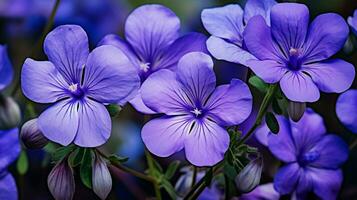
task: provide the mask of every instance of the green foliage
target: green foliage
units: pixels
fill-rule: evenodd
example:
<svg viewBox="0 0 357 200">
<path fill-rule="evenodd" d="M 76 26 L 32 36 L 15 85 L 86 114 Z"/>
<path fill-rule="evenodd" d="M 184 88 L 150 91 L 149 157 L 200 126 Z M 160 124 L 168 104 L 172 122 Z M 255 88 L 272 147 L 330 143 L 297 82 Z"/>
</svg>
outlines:
<svg viewBox="0 0 357 200">
<path fill-rule="evenodd" d="M 52 161 L 56 163 L 59 161 L 60 161 L 70 153 L 76 149 L 76 146 L 74 145 L 70 145 L 68 146 L 60 147 L 55 150 L 53 154 L 52 152 Z"/>
<path fill-rule="evenodd" d="M 117 155 L 113 154 L 112 154 L 108 156 L 108 161 L 109 159 L 110 163 L 114 163 L 121 164 L 128 161 L 130 159 L 127 157 L 121 157 Z"/>
<path fill-rule="evenodd" d="M 70 166 L 72 167 L 76 167 L 80 165 L 82 161 L 85 150 L 84 148 L 78 148 L 72 153 L 71 153 L 68 159 L 69 161 Z"/>
<path fill-rule="evenodd" d="M 26 152 L 27 151 L 21 151 L 21 152 L 16 164 L 17 170 L 20 175 L 22 175 L 26 174 L 26 171 L 27 173 L 29 167 L 28 162 L 28 158 Z"/>
<path fill-rule="evenodd" d="M 115 117 L 119 114 L 122 109 L 119 105 L 114 104 L 110 104 L 106 106 L 107 109 L 111 117 Z"/>
<path fill-rule="evenodd" d="M 173 161 L 175 162 L 171 162 L 167 169 L 165 173 L 165 177 L 169 180 L 173 177 L 177 170 L 180 164 L 180 161 Z"/>
<path fill-rule="evenodd" d="M 91 189 L 92 187 L 92 171 L 93 157 L 93 153 L 91 149 L 87 148 L 83 150 L 84 151 L 82 159 L 80 166 L 80 178 L 83 184 L 87 187 Z"/>
<path fill-rule="evenodd" d="M 265 120 L 268 127 L 272 133 L 277 134 L 279 131 L 279 125 L 277 120 L 273 113 L 269 112 L 267 112 L 265 116 Z"/>
<path fill-rule="evenodd" d="M 269 87 L 270 86 L 257 76 L 253 76 L 251 77 L 250 77 L 248 81 L 250 85 L 251 85 L 260 91 L 260 92 L 265 93 L 266 93 Z"/>
</svg>

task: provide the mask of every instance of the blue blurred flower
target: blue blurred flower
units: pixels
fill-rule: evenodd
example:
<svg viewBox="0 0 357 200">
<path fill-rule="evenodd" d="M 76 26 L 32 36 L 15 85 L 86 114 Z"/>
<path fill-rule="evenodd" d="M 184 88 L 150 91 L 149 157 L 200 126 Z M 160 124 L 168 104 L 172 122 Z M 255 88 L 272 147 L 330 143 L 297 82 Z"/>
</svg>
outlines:
<svg viewBox="0 0 357 200">
<path fill-rule="evenodd" d="M 357 89 L 351 89 L 340 95 L 337 101 L 336 106 L 336 112 L 339 119 L 344 125 L 354 133 L 357 133 Z"/>
<path fill-rule="evenodd" d="M 252 191 L 249 193 L 244 194 L 238 199 L 241 200 L 278 200 L 280 199 L 280 195 L 274 188 L 273 183 L 266 183 L 268 184 L 264 184 L 257 187 Z"/>
<path fill-rule="evenodd" d="M 351 28 L 354 34 L 357 35 L 357 9 L 355 9 L 354 12 L 353 16 L 348 17 L 347 21 Z"/>
</svg>

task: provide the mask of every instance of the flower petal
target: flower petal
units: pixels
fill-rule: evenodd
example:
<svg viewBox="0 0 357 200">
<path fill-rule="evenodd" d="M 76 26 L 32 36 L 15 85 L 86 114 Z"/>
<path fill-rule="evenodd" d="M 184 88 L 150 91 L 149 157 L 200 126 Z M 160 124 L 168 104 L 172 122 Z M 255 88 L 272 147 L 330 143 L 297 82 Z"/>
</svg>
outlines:
<svg viewBox="0 0 357 200">
<path fill-rule="evenodd" d="M 163 6 L 159 5 L 152 4 L 150 5 L 144 5 L 137 8 L 129 15 L 126 21 L 125 28 L 125 32 L 126 40 L 130 43 L 134 50 L 140 57 L 144 62 L 148 62 L 152 64 L 155 60 L 166 47 L 171 44 L 174 40 L 178 38 L 179 30 L 180 26 L 180 22 L 177 16 L 169 9 Z"/>
<path fill-rule="evenodd" d="M 228 148 L 229 144 L 229 135 L 226 130 L 215 123 L 207 119 L 202 119 L 202 121 L 196 121 L 188 135 L 184 143 L 185 149 L 185 153 L 187 160 L 191 163 L 196 166 L 213 166 L 224 158 L 224 155 Z"/>
<path fill-rule="evenodd" d="M 13 78 L 13 70 L 12 65 L 8 56 L 7 49 L 7 47 L 2 45 L 0 45 L 0 90 L 4 89 L 4 88 L 10 84 Z"/>
<path fill-rule="evenodd" d="M 314 102 L 318 100 L 320 96 L 319 90 L 315 84 L 309 76 L 301 72 L 290 71 L 284 75 L 280 82 L 280 86 L 283 92 L 287 98 L 293 101 L 300 102 Z"/>
<path fill-rule="evenodd" d="M 180 151 L 184 146 L 184 141 L 186 137 L 189 132 L 193 122 L 191 119 L 186 116 L 177 116 L 171 117 L 165 116 L 160 118 L 154 119 L 145 124 L 141 132 L 141 135 L 144 143 L 150 152 L 158 156 L 165 157 L 169 156 L 176 152 Z"/>
<path fill-rule="evenodd" d="M 265 81 L 263 82 L 270 83 L 275 83 L 280 81 L 283 76 L 288 72 L 287 68 L 283 65 L 273 60 L 266 60 L 262 61 L 256 60 L 249 60 L 247 63 L 250 69 L 259 77 Z"/>
<path fill-rule="evenodd" d="M 356 116 L 357 110 L 357 90 L 355 89 L 351 89 L 344 93 L 340 95 L 340 96 L 337 101 L 336 106 L 336 112 L 339 119 L 342 123 L 354 133 L 357 133 L 357 114 Z"/>
<path fill-rule="evenodd" d="M 243 20 L 243 11 L 238 4 L 232 4 L 221 7 L 215 8 L 204 9 L 201 14 L 201 19 L 204 26 L 207 31 L 212 35 L 221 38 L 226 39 L 231 42 L 239 46 L 242 46 L 242 40 L 243 42 L 242 34 L 244 29 Z"/>
<path fill-rule="evenodd" d="M 139 89 L 139 91 L 137 95 L 131 100 L 129 101 L 132 106 L 138 111 L 145 114 L 155 114 L 156 112 L 146 106 L 143 101 L 141 93 L 141 89 Z"/>
<path fill-rule="evenodd" d="M 137 71 L 128 58 L 120 49 L 110 45 L 103 45 L 95 49 L 89 54 L 84 73 L 83 87 L 88 89 L 88 96 L 89 96 L 98 101 L 104 103 L 116 103 L 123 104 L 127 101 L 135 97 L 140 86 L 140 79 L 137 73 Z"/>
<path fill-rule="evenodd" d="M 341 170 L 332 170 L 316 168 L 308 168 L 310 176 L 311 176 L 313 183 L 313 190 L 316 195 L 320 198 L 326 200 L 332 200 L 337 199 L 337 196 L 339 192 L 342 183 L 343 177 L 343 175 Z"/>
<path fill-rule="evenodd" d="M 79 107 L 78 114 L 79 122 L 78 126 L 78 130 L 75 138 L 74 139 L 74 143 L 79 146 L 84 147 L 96 147 L 101 145 L 105 143 L 109 139 L 111 131 L 111 119 L 109 114 L 107 110 L 104 105 L 95 101 L 89 99 L 85 99 Z"/>
<path fill-rule="evenodd" d="M 244 20 L 246 24 L 248 23 L 249 19 L 253 17 L 254 16 L 259 15 L 263 17 L 268 25 L 270 25 L 270 13 L 272 6 L 273 6 L 278 3 L 277 2 L 273 0 L 248 0 L 245 5 L 244 12 Z"/>
<path fill-rule="evenodd" d="M 252 110 L 252 96 L 250 91 L 248 87 L 245 83 L 238 79 L 233 79 L 229 85 L 223 85 L 218 87 L 213 93 L 209 99 L 206 105 L 207 109 L 209 109 L 209 114 L 212 114 L 214 119 L 222 126 L 230 126 L 237 125 L 241 123 L 246 119 L 247 119 L 250 114 Z"/>
<path fill-rule="evenodd" d="M 339 93 L 344 91 L 348 89 L 352 85 L 355 75 L 355 69 L 353 65 L 345 61 L 338 59 L 332 59 L 334 60 L 329 60 L 322 62 L 312 64 L 304 65 L 302 70 L 310 75 L 313 81 L 321 91 L 328 92 L 335 92 Z"/>
<path fill-rule="evenodd" d="M 16 200 L 18 199 L 18 195 L 16 183 L 13 177 L 10 173 L 6 172 L 6 174 L 1 176 L 0 179 L 0 199 L 12 200 Z"/>
<path fill-rule="evenodd" d="M 76 83 L 80 83 L 81 73 L 89 53 L 88 38 L 86 33 L 80 26 L 76 25 L 63 25 L 57 27 L 46 36 L 44 43 L 44 51 L 49 59 L 66 80 L 68 84 Z"/>
<path fill-rule="evenodd" d="M 268 183 L 260 185 L 251 192 L 249 193 L 244 194 L 238 199 L 243 200 L 278 200 L 280 199 L 280 195 L 274 188 L 273 183 Z"/>
<path fill-rule="evenodd" d="M 349 29 L 347 24 L 343 18 L 339 15 L 334 13 L 328 13 L 317 16 L 311 24 L 309 28 L 307 39 L 304 46 L 304 50 L 303 54 L 305 63 L 309 63 L 318 61 L 326 59 L 338 52 L 344 45 L 349 33 Z"/>
<path fill-rule="evenodd" d="M 40 130 L 41 130 L 45 137 L 52 141 L 60 144 L 66 146 L 70 144 L 74 139 L 76 135 L 78 129 L 78 125 L 79 119 L 77 108 L 80 104 L 70 99 L 65 99 L 55 104 L 47 109 L 39 116 L 38 121 L 38 126 Z"/>
<path fill-rule="evenodd" d="M 288 194 L 294 191 L 297 185 L 298 180 L 301 175 L 301 170 L 298 164 L 296 163 L 292 163 L 284 166 L 279 169 L 274 178 L 274 186 L 275 190 L 279 192 L 282 195 Z"/>
<path fill-rule="evenodd" d="M 67 90 L 69 86 L 67 82 L 52 63 L 47 61 L 37 61 L 27 58 L 24 63 L 21 74 L 21 82 L 22 90 L 25 96 L 30 99 L 36 102 L 41 103 L 52 103 L 57 101 L 68 96 L 69 94 Z"/>
<path fill-rule="evenodd" d="M 13 128 L 15 129 L 7 130 L 0 130 L 0 175 L 3 173 L 10 164 L 16 160 L 20 152 L 19 134 L 17 128 Z"/>
</svg>

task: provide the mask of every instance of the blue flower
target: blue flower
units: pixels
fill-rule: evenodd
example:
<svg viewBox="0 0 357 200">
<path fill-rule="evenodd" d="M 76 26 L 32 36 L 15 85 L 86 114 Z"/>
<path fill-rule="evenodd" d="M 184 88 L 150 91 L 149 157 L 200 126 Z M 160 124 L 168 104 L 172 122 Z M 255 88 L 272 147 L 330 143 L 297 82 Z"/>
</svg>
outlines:
<svg viewBox="0 0 357 200">
<path fill-rule="evenodd" d="M 336 113 L 340 121 L 349 129 L 354 133 L 357 133 L 357 89 L 351 89 L 340 95 L 337 101 L 336 106 Z"/>
<path fill-rule="evenodd" d="M 0 45 L 0 91 L 2 90 L 10 84 L 13 78 L 13 69 L 10 61 L 8 55 L 6 46 Z"/>
</svg>

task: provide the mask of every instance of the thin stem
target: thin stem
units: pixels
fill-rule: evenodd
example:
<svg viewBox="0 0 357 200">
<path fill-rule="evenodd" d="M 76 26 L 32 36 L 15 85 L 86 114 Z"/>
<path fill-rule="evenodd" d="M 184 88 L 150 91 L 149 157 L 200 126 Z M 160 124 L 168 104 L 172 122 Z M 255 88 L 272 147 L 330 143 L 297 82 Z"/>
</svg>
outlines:
<svg viewBox="0 0 357 200">
<path fill-rule="evenodd" d="M 352 150 L 357 144 L 357 139 L 356 139 L 350 144 L 349 149 Z"/>
<path fill-rule="evenodd" d="M 193 188 L 195 184 L 197 175 L 197 167 L 195 166 L 193 166 L 193 173 L 191 185 L 191 188 Z"/>
<path fill-rule="evenodd" d="M 154 176 L 155 169 L 153 157 L 151 156 L 150 152 L 148 152 L 145 148 L 145 154 L 147 161 L 147 162 L 149 169 L 149 173 L 153 178 Z M 160 187 L 156 180 L 155 182 L 152 182 L 154 187 L 155 194 L 157 199 L 160 200 L 162 199 L 160 189 Z"/>
</svg>

